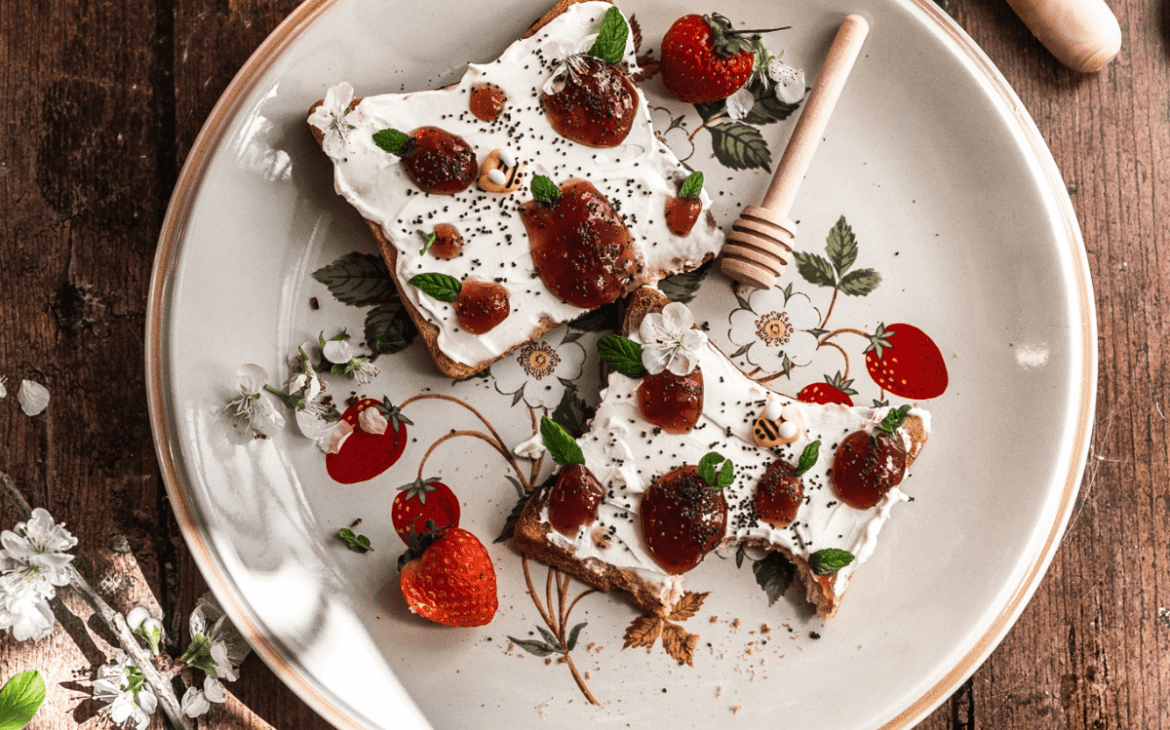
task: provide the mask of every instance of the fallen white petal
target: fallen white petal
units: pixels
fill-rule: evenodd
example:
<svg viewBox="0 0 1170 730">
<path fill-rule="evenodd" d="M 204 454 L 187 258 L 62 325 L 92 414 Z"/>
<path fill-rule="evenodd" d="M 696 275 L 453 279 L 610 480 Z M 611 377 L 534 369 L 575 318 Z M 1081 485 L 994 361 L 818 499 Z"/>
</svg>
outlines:
<svg viewBox="0 0 1170 730">
<path fill-rule="evenodd" d="M 388 427 L 388 421 L 384 415 L 375 407 L 369 407 L 361 411 L 358 419 L 360 428 L 365 432 L 372 435 L 384 435 Z"/>
<path fill-rule="evenodd" d="M 754 106 L 755 101 L 753 93 L 745 87 L 740 89 L 726 99 L 726 108 L 728 117 L 734 121 L 739 121 L 745 118 Z"/>
<path fill-rule="evenodd" d="M 325 344 L 323 351 L 324 357 L 330 362 L 337 364 L 344 364 L 349 362 L 354 356 L 352 347 L 346 340 L 331 340 Z"/>
<path fill-rule="evenodd" d="M 50 396 L 49 391 L 42 385 L 34 381 L 22 380 L 17 393 L 17 399 L 24 413 L 29 416 L 36 416 L 45 410 L 49 404 Z"/>
</svg>

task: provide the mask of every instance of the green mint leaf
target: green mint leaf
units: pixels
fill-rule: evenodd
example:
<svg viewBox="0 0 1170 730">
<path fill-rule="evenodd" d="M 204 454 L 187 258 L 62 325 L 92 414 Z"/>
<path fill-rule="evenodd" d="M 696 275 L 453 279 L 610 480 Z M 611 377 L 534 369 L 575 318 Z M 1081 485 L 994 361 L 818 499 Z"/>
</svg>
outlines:
<svg viewBox="0 0 1170 730">
<path fill-rule="evenodd" d="M 534 175 L 530 187 L 533 196 L 538 202 L 549 205 L 555 203 L 561 195 L 561 191 L 558 187 L 551 179 L 546 176 L 540 175 Z"/>
<path fill-rule="evenodd" d="M 461 291 L 461 284 L 459 280 L 446 274 L 436 273 L 426 273 L 413 276 L 408 282 L 438 301 L 447 302 L 454 302 L 458 297 Z"/>
<path fill-rule="evenodd" d="M 875 290 L 882 280 L 880 274 L 870 267 L 850 272 L 840 279 L 840 289 L 842 293 L 852 296 L 865 296 Z"/>
<path fill-rule="evenodd" d="M 393 280 L 381 256 L 354 252 L 338 258 L 330 264 L 312 273 L 313 278 L 326 286 L 336 299 L 347 305 L 362 307 L 394 301 L 398 299 Z"/>
<path fill-rule="evenodd" d="M 770 172 L 771 154 L 767 143 L 757 128 L 741 122 L 726 122 L 706 127 L 711 135 L 712 150 L 721 164 L 734 170 L 761 169 Z"/>
<path fill-rule="evenodd" d="M 763 558 L 753 562 L 752 568 L 757 584 L 764 590 L 769 602 L 769 606 L 773 605 L 778 599 L 784 595 L 793 581 L 795 574 L 795 566 L 779 552 L 770 552 Z"/>
<path fill-rule="evenodd" d="M 805 280 L 815 285 L 829 287 L 836 287 L 836 280 L 832 264 L 827 260 L 819 255 L 798 251 L 793 252 L 798 271 Z"/>
<path fill-rule="evenodd" d="M 801 455 L 796 471 L 798 476 L 803 474 L 813 467 L 816 463 L 819 457 L 819 450 L 821 442 L 816 440 L 806 446 Z"/>
<path fill-rule="evenodd" d="M 688 303 L 694 299 L 700 286 L 706 277 L 715 262 L 713 260 L 692 271 L 672 275 L 658 281 L 658 289 L 673 302 Z"/>
<path fill-rule="evenodd" d="M 718 474 L 716 485 L 720 490 L 731 485 L 734 480 L 734 466 L 732 461 L 728 459 L 723 464 Z"/>
<path fill-rule="evenodd" d="M 394 129 L 385 129 L 373 134 L 373 140 L 376 145 L 385 151 L 392 154 L 402 156 L 407 144 L 411 139 L 409 135 Z"/>
<path fill-rule="evenodd" d="M 398 300 L 371 308 L 366 314 L 363 333 L 365 341 L 373 354 L 371 360 L 375 360 L 379 355 L 394 354 L 403 350 L 413 341 L 418 331 L 406 310 Z"/>
<path fill-rule="evenodd" d="M 854 558 L 853 554 L 845 550 L 832 548 L 818 550 L 809 557 L 809 565 L 813 573 L 817 575 L 825 575 L 835 573 L 853 562 Z"/>
<path fill-rule="evenodd" d="M 855 262 L 858 254 L 858 244 L 850 226 L 842 215 L 830 231 L 826 241 L 826 253 L 836 269 L 838 276 L 843 276 Z"/>
<path fill-rule="evenodd" d="M 609 335 L 602 338 L 598 343 L 598 350 L 604 360 L 616 371 L 630 378 L 641 378 L 645 372 L 641 360 L 643 348 L 640 344 L 626 337 L 618 335 Z"/>
<path fill-rule="evenodd" d="M 698 470 L 700 477 L 715 489 L 718 490 L 730 485 L 734 477 L 734 468 L 731 462 L 717 452 L 709 452 L 701 458 L 698 464 Z M 717 471 L 716 467 L 723 462 L 723 467 Z"/>
<path fill-rule="evenodd" d="M 0 691 L 0 730 L 19 730 L 27 726 L 44 702 L 46 695 L 46 685 L 38 670 L 28 670 L 12 676 Z"/>
<path fill-rule="evenodd" d="M 423 238 L 424 243 L 422 248 L 419 253 L 419 255 L 425 255 L 437 239 L 437 235 L 435 232 L 427 233 L 420 229 L 415 231 L 419 236 Z"/>
<path fill-rule="evenodd" d="M 543 415 L 540 425 L 540 431 L 544 445 L 556 463 L 562 466 L 585 463 L 583 453 L 577 442 L 559 424 Z"/>
<path fill-rule="evenodd" d="M 698 198 L 703 186 L 703 173 L 699 171 L 695 171 L 684 180 L 679 190 L 678 197 L 685 199 L 693 199 Z"/>
<path fill-rule="evenodd" d="M 349 340 L 351 337 L 344 328 L 341 332 L 331 338 L 330 341 L 342 341 Z"/>
<path fill-rule="evenodd" d="M 604 16 L 597 39 L 587 54 L 600 58 L 611 64 L 618 64 L 624 56 L 629 30 L 627 23 L 619 10 L 615 7 L 611 7 Z"/>
<path fill-rule="evenodd" d="M 369 538 L 363 535 L 357 535 L 351 530 L 347 528 L 341 528 L 338 533 L 339 537 L 344 541 L 349 549 L 355 552 L 364 553 L 372 550 Z"/>
<path fill-rule="evenodd" d="M 911 406 L 907 404 L 892 410 L 884 417 L 880 425 L 874 428 L 874 434 L 875 438 L 878 433 L 885 433 L 893 437 L 895 431 L 903 425 Z"/>
</svg>

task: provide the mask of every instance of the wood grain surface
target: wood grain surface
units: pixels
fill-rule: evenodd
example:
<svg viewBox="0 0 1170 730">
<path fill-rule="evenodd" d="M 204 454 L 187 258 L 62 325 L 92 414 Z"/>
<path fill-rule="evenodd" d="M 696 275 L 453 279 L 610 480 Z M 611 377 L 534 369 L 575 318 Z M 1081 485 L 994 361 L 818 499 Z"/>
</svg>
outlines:
<svg viewBox="0 0 1170 730">
<path fill-rule="evenodd" d="M 54 402 L 43 416 L 25 417 L 12 396 L 0 401 L 0 470 L 11 475 L 31 501 L 65 520 L 80 539 L 78 564 L 111 601 L 155 596 L 168 616 L 186 616 L 205 587 L 174 525 L 154 456 L 146 408 L 143 341 L 146 295 L 159 228 L 179 169 L 214 102 L 255 47 L 296 5 L 292 0 L 5 0 L 0 6 L 0 369 L 11 393 L 24 377 L 47 384 Z M 958 692 L 922 724 L 924 730 L 1169 728 L 1170 715 L 1170 479 L 1168 326 L 1170 311 L 1170 4 L 1112 0 L 1125 39 L 1119 57 L 1097 75 L 1083 76 L 1058 65 L 1000 0 L 944 0 L 943 5 L 1004 73 L 1035 120 L 1064 177 L 1080 218 L 1093 277 L 1099 325 L 1100 372 L 1096 427 L 1081 493 L 1066 537 L 1034 598 L 1002 645 Z M 108 637 L 89 620 L 89 607 L 65 590 L 55 609 L 64 627 L 34 645 L 0 635 L 0 678 L 34 667 L 46 674 L 50 698 L 31 727 L 49 729 L 103 726 L 87 687 L 95 665 L 113 654 Z M 237 698 L 215 727 L 328 728 L 253 656 L 230 688 Z M 11 527 L 14 512 L 0 507 L 0 526 Z M 180 637 L 183 626 L 171 622 L 170 635 Z"/>
</svg>

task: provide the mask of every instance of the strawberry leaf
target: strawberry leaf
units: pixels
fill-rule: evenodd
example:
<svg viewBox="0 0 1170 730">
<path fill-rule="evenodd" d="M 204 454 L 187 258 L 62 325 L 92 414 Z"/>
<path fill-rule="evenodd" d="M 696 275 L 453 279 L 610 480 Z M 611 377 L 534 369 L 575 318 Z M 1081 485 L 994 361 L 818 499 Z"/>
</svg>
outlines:
<svg viewBox="0 0 1170 730">
<path fill-rule="evenodd" d="M 391 276 L 381 256 L 354 252 L 343 256 L 312 273 L 313 278 L 326 286 L 336 299 L 348 305 L 361 307 L 397 301 L 397 293 Z"/>
<path fill-rule="evenodd" d="M 765 593 L 771 606 L 786 593 L 795 576 L 795 566 L 779 552 L 770 552 L 763 558 L 753 562 L 752 568 L 757 583 Z"/>
<path fill-rule="evenodd" d="M 832 264 L 824 258 L 818 255 L 805 252 L 793 252 L 798 271 L 805 280 L 815 285 L 830 287 L 836 286 L 836 280 Z"/>
<path fill-rule="evenodd" d="M 393 129 L 385 129 L 373 134 L 373 140 L 376 145 L 387 152 L 396 155 L 401 156 L 405 153 L 411 137 L 403 132 Z"/>
<path fill-rule="evenodd" d="M 699 197 L 703 186 L 703 173 L 699 171 L 694 171 L 683 182 L 678 193 L 678 198 L 689 199 L 695 199 Z"/>
<path fill-rule="evenodd" d="M 546 205 L 551 205 L 555 203 L 561 195 L 561 191 L 553 181 L 546 176 L 540 175 L 535 175 L 532 180 L 530 188 L 534 198 L 540 203 Z"/>
<path fill-rule="evenodd" d="M 554 421 L 545 416 L 541 418 L 540 431 L 545 446 L 556 463 L 562 466 L 585 463 L 584 457 L 579 445 L 561 426 Z"/>
<path fill-rule="evenodd" d="M 795 473 L 799 476 L 805 473 L 815 465 L 819 457 L 819 450 L 821 442 L 816 440 L 806 446 L 802 453 Z"/>
<path fill-rule="evenodd" d="M 866 296 L 877 288 L 881 281 L 881 276 L 872 267 L 853 271 L 840 278 L 840 289 L 844 294 L 852 296 Z"/>
<path fill-rule="evenodd" d="M 908 404 L 892 410 L 884 417 L 880 425 L 874 428 L 874 432 L 875 438 L 878 433 L 885 433 L 892 437 L 895 431 L 902 426 L 910 409 Z"/>
<path fill-rule="evenodd" d="M 711 487 L 717 491 L 730 485 L 734 480 L 734 467 L 731 460 L 727 459 L 717 452 L 709 452 L 700 459 L 698 469 L 700 475 Z M 716 466 L 722 463 L 722 467 L 716 470 Z"/>
<path fill-rule="evenodd" d="M 618 335 L 609 335 L 598 341 L 598 350 L 602 358 L 616 371 L 630 378 L 641 378 L 645 372 L 642 363 L 642 345 L 626 337 Z"/>
<path fill-rule="evenodd" d="M 604 60 L 611 64 L 617 65 L 624 57 L 629 31 L 629 27 L 621 13 L 616 7 L 611 7 L 604 15 L 598 37 L 587 54 Z"/>
<path fill-rule="evenodd" d="M 453 302 L 458 299 L 461 289 L 461 284 L 458 279 L 448 275 L 434 272 L 415 275 L 409 280 L 410 284 L 418 288 L 436 300 L 444 302 Z"/>
<path fill-rule="evenodd" d="M 763 169 L 770 172 L 771 155 L 767 143 L 757 128 L 741 122 L 726 122 L 707 127 L 712 137 L 712 149 L 717 159 L 726 167 L 737 170 L 752 169 Z"/>
<path fill-rule="evenodd" d="M 838 276 L 844 276 L 845 272 L 855 263 L 858 252 L 858 245 L 851 228 L 842 215 L 830 231 L 826 241 L 826 252 L 836 269 Z"/>
<path fill-rule="evenodd" d="M 437 235 L 435 232 L 427 233 L 420 229 L 415 231 L 424 241 L 423 246 L 419 253 L 420 256 L 425 255 L 437 239 Z"/>
<path fill-rule="evenodd" d="M 809 559 L 809 567 L 815 575 L 825 575 L 834 573 L 852 563 L 854 559 L 854 555 L 844 549 L 826 548 L 813 553 Z"/>
</svg>

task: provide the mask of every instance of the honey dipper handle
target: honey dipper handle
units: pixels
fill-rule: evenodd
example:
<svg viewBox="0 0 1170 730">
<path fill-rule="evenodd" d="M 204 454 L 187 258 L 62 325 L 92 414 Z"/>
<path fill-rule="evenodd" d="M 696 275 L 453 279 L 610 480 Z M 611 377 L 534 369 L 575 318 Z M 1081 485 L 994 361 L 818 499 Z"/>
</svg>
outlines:
<svg viewBox="0 0 1170 730">
<path fill-rule="evenodd" d="M 824 64 L 806 101 L 805 106 L 784 152 L 775 175 L 761 205 L 782 216 L 787 216 L 835 106 L 869 29 L 867 21 L 859 15 L 849 15 L 843 21 L 835 37 Z"/>
</svg>

